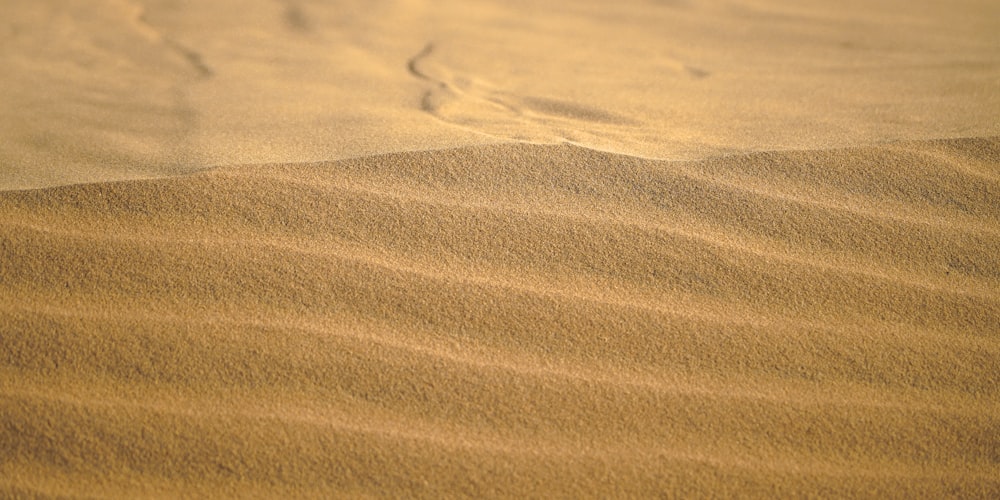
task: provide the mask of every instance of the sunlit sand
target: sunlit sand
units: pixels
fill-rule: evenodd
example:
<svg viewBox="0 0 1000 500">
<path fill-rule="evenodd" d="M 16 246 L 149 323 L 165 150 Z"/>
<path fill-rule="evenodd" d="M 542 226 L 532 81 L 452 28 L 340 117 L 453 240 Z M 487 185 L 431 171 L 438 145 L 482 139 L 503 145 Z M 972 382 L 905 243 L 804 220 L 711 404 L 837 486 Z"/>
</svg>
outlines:
<svg viewBox="0 0 1000 500">
<path fill-rule="evenodd" d="M 7 1 L 0 9 L 0 405 L 0 496 L 27 497 L 761 497 L 1000 498 L 1000 32 L 1000 4 L 993 2 L 592 1 L 44 1 Z"/>
</svg>

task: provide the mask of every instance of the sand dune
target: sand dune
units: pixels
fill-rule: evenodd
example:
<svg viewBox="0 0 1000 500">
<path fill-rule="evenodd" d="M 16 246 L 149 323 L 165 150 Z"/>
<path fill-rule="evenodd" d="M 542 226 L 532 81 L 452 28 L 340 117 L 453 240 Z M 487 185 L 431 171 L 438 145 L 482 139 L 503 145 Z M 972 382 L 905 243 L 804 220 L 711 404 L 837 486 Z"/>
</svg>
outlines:
<svg viewBox="0 0 1000 500">
<path fill-rule="evenodd" d="M 826 150 L 741 154 L 689 162 L 659 161 L 565 145 L 510 144 L 369 156 L 341 161 L 222 168 L 182 177 L 78 185 L 0 193 L 0 457 L 0 487 L 5 495 L 257 495 L 552 496 L 699 495 L 920 497 L 925 496 L 997 497 L 1000 490 L 1000 138 L 969 138 Z"/>
<path fill-rule="evenodd" d="M 1000 498 L 1000 46 L 1000 1 L 689 0 L 336 0 L 7 0 L 0 7 L 0 497 L 537 497 L 739 497 Z"/>
</svg>

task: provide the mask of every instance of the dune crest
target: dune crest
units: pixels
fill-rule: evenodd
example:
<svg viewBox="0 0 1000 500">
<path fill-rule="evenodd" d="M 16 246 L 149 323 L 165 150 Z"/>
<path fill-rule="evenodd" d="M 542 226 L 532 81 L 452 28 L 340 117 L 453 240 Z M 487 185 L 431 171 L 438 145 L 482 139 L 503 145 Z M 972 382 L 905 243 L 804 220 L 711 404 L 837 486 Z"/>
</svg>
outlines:
<svg viewBox="0 0 1000 500">
<path fill-rule="evenodd" d="M 485 496 L 747 495 L 760 496 L 997 497 L 1000 487 L 1000 138 L 895 142 L 881 146 L 741 154 L 687 162 L 659 161 L 565 145 L 506 144 L 369 156 L 339 161 L 221 168 L 176 178 L 97 183 L 0 193 L 0 490 L 3 495 L 200 496 L 454 495 Z"/>
</svg>

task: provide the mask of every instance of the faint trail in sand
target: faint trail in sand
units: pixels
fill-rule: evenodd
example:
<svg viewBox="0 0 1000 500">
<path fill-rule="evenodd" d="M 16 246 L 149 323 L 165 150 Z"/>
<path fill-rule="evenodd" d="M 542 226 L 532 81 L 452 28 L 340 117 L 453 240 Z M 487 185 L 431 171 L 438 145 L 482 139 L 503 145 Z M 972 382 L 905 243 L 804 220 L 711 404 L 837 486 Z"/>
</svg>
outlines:
<svg viewBox="0 0 1000 500">
<path fill-rule="evenodd" d="M 636 127 L 641 123 L 629 117 L 579 103 L 548 97 L 520 96 L 510 91 L 496 87 L 476 77 L 452 74 L 448 68 L 438 66 L 431 70 L 428 62 L 437 49 L 435 43 L 428 43 L 422 50 L 407 61 L 407 69 L 412 76 L 432 84 L 434 88 L 425 92 L 420 101 L 420 108 L 440 120 L 464 129 L 491 136 L 532 143 L 547 143 L 560 142 L 601 144 L 597 137 L 606 135 L 615 127 Z"/>
<path fill-rule="evenodd" d="M 145 32 L 149 35 L 159 40 L 170 50 L 181 56 L 199 76 L 203 79 L 211 78 L 214 74 L 214 70 L 206 63 L 202 54 L 198 51 L 186 45 L 168 34 L 163 30 L 153 25 L 147 18 L 146 8 L 133 0 L 121 0 L 127 3 L 133 12 L 135 22 L 143 27 Z"/>
</svg>

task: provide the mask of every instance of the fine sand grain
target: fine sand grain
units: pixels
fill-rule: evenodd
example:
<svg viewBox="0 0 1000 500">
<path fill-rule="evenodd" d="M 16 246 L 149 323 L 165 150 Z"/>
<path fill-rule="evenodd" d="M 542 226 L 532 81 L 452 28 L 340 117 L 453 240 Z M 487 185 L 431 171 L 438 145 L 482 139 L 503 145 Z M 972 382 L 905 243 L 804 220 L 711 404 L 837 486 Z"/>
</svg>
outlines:
<svg viewBox="0 0 1000 500">
<path fill-rule="evenodd" d="M 174 498 L 423 497 L 1000 498 L 1000 2 L 983 0 L 551 0 L 4 0 L 0 2 L 0 497 Z"/>
<path fill-rule="evenodd" d="M 657 493 L 730 495 L 997 496 L 1000 492 L 1000 158 L 1000 139 L 964 139 L 825 151 L 750 154 L 695 162 L 660 162 L 566 146 L 506 145 L 384 155 L 337 162 L 226 168 L 180 178 L 81 185 L 0 194 L 0 322 L 3 326 L 0 365 L 0 486 L 8 493 L 104 495 L 320 495 L 333 494 L 571 496 L 653 495 Z"/>
</svg>

